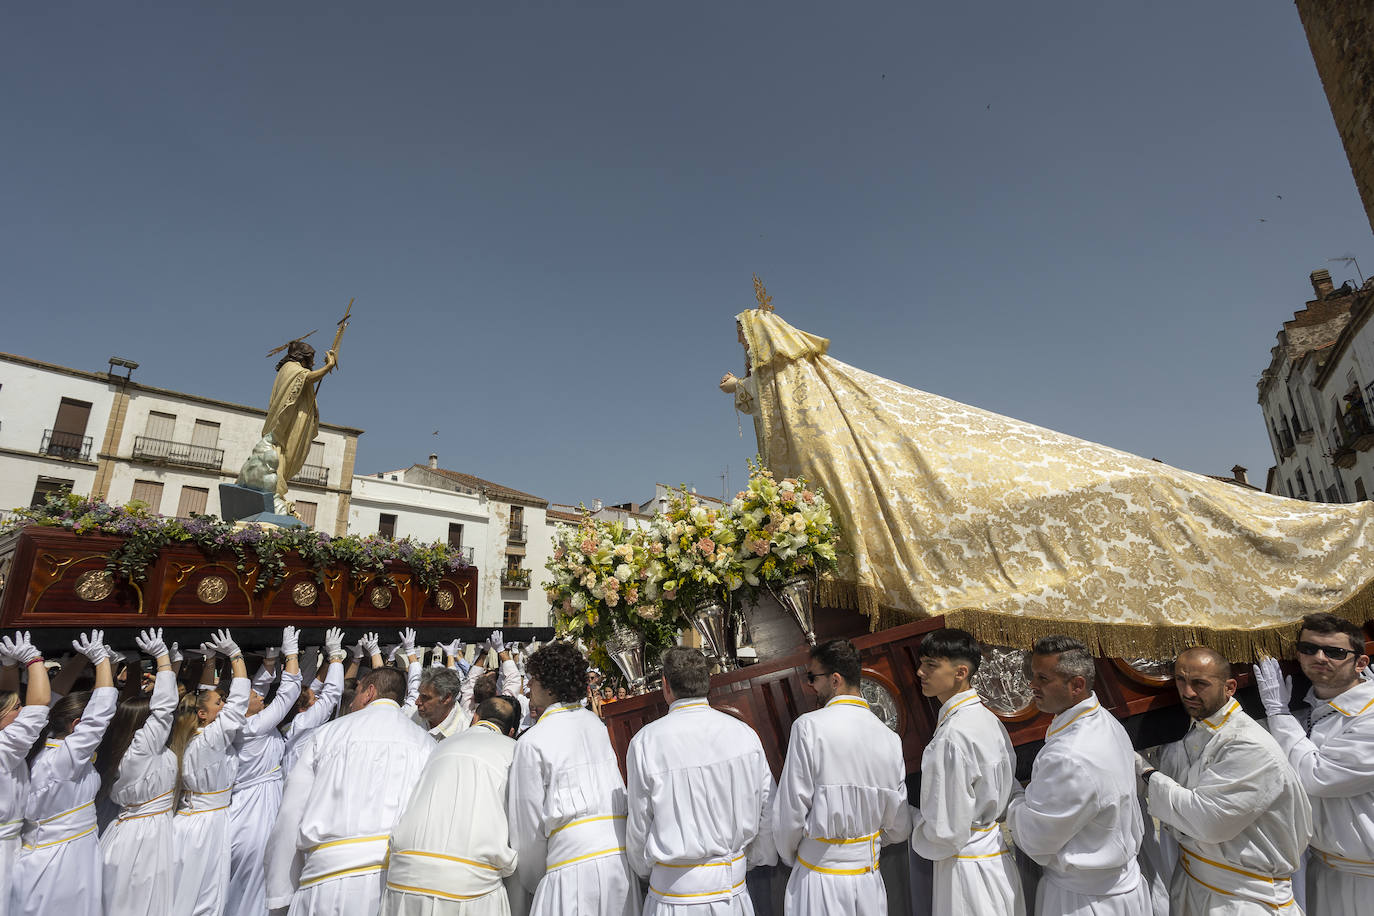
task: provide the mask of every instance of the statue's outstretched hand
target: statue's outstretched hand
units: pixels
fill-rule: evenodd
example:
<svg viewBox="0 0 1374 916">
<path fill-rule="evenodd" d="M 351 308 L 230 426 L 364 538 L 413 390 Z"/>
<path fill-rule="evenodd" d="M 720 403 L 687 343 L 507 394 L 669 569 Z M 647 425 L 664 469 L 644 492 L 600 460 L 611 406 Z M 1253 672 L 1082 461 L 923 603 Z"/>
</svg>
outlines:
<svg viewBox="0 0 1374 916">
<path fill-rule="evenodd" d="M 720 382 L 719 386 L 722 391 L 728 394 L 733 394 L 738 386 L 738 379 L 733 373 L 727 372 L 723 376 Z"/>
<path fill-rule="evenodd" d="M 335 350 L 332 349 L 326 352 L 325 358 L 326 368 L 331 370 L 338 365 L 338 358 Z"/>
</svg>

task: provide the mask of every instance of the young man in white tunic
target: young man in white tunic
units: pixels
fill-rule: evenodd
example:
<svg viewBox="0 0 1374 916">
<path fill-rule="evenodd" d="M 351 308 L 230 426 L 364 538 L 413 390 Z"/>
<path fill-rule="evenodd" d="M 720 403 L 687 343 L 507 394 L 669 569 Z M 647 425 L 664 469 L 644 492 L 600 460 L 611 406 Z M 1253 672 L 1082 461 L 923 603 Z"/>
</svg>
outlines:
<svg viewBox="0 0 1374 916">
<path fill-rule="evenodd" d="M 918 677 L 923 694 L 941 702 L 936 728 L 922 755 L 920 806 L 913 811 L 912 852 L 934 862 L 934 882 L 931 912 L 945 916 L 1026 916 L 1020 878 L 999 824 L 1015 787 L 1015 753 L 1005 726 L 982 702 L 970 683 L 982 660 L 982 646 L 970 633 L 955 629 L 943 629 L 927 634 L 920 645 Z"/>
<path fill-rule="evenodd" d="M 406 688 L 406 675 L 397 669 L 382 667 L 359 680 L 350 714 L 318 728 L 304 743 L 299 758 L 287 778 L 279 811 L 266 852 L 267 909 L 289 908 L 289 916 L 375 916 L 387 871 L 388 837 L 436 745 L 432 738 L 400 711 Z"/>
<path fill-rule="evenodd" d="M 1043 867 L 1035 911 L 1040 916 L 1151 916 L 1153 909 L 1148 885 L 1137 864 L 1145 829 L 1134 776 L 1135 750 L 1121 725 L 1093 694 L 1095 675 L 1094 659 L 1081 642 L 1066 636 L 1048 636 L 1034 642 L 1028 678 L 1037 708 L 1054 716 L 1033 766 L 1030 784 L 1010 801 L 1006 818 L 1015 845 Z"/>
<path fill-rule="evenodd" d="M 505 881 L 515 873 L 516 853 L 510 846 L 506 806 L 509 772 L 515 749 L 514 735 L 519 707 L 508 697 L 493 697 L 479 706 L 473 726 L 438 744 L 391 835 L 389 865 L 380 916 L 507 916 L 511 911 Z"/>
<path fill-rule="evenodd" d="M 573 645 L 564 642 L 545 645 L 528 662 L 533 704 L 545 708 L 538 722 L 517 741 L 509 783 L 510 846 L 517 851 L 519 884 L 533 895 L 530 916 L 639 916 L 642 902 L 625 854 L 626 791 L 618 763 L 605 727 L 594 714 L 580 705 L 587 685 L 587 661 Z"/>
<path fill-rule="evenodd" d="M 695 648 L 673 647 L 663 652 L 661 685 L 669 714 L 645 726 L 632 738 L 626 754 L 629 809 L 626 834 L 627 852 L 632 869 L 649 882 L 644 916 L 727 916 L 754 913 L 744 881 L 747 868 L 775 864 L 776 854 L 771 834 L 771 800 L 776 787 L 761 743 L 753 729 L 740 720 L 712 708 L 706 698 L 710 685 L 709 665 L 704 655 Z"/>
<path fill-rule="evenodd" d="M 1342 618 L 1323 613 L 1304 617 L 1297 643 L 1298 662 L 1313 686 L 1307 696 L 1308 712 L 1301 720 L 1290 710 L 1291 679 L 1283 677 L 1278 662 L 1269 658 L 1255 667 L 1255 676 L 1267 715 L 1267 728 L 1284 751 L 1311 803 L 1314 831 L 1306 862 L 1306 908 L 1311 913 L 1355 914 L 1374 901 L 1374 682 L 1364 678 L 1369 663 L 1361 628 Z"/>
<path fill-rule="evenodd" d="M 1294 916 L 1303 912 L 1294 899 L 1291 880 L 1312 834 L 1311 805 L 1275 738 L 1243 711 L 1233 697 L 1237 685 L 1227 660 L 1209 648 L 1197 647 L 1182 652 L 1175 661 L 1175 681 L 1183 706 L 1194 722 L 1183 739 L 1165 746 L 1158 771 L 1140 759 L 1137 767 L 1148 788 L 1148 809 L 1178 840 L 1181 852 L 1169 887 L 1172 916 L 1242 916 L 1279 913 Z M 1313 910 L 1315 916 L 1336 916 L 1338 909 Z"/>
<path fill-rule="evenodd" d="M 847 640 L 834 640 L 812 648 L 805 675 L 823 707 L 798 718 L 792 725 L 786 758 L 774 802 L 773 832 L 780 860 L 793 867 L 784 897 L 786 914 L 881 916 L 887 912 L 886 889 L 878 867 L 881 846 L 906 841 L 912 829 L 905 782 L 906 770 L 899 738 L 874 715 L 860 694 L 861 666 L 858 650 Z"/>
</svg>

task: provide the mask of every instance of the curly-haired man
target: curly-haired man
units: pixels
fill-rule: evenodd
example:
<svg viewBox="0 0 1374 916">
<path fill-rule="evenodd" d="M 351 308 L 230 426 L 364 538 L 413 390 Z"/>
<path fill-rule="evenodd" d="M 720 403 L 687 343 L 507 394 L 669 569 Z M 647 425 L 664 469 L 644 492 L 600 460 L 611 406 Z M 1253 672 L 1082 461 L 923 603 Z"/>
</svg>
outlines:
<svg viewBox="0 0 1374 916">
<path fill-rule="evenodd" d="M 595 714 L 581 705 L 587 690 L 587 661 L 571 643 L 551 643 L 540 648 L 526 662 L 532 705 L 544 709 L 537 722 L 517 741 L 509 779 L 510 846 L 517 851 L 519 881 L 534 897 L 529 914 L 579 913 L 588 916 L 638 916 L 641 902 L 625 854 L 626 790 L 606 729 Z"/>
</svg>

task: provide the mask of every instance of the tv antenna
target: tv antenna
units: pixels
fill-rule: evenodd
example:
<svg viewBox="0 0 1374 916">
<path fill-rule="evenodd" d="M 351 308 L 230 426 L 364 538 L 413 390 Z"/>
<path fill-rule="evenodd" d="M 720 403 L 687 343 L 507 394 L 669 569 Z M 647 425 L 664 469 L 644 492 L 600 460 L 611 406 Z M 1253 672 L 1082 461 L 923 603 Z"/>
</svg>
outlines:
<svg viewBox="0 0 1374 916">
<path fill-rule="evenodd" d="M 1355 256 L 1348 254 L 1349 255 L 1328 259 L 1328 262 L 1337 263 L 1343 263 L 1349 266 L 1353 266 L 1357 274 L 1361 287 L 1364 286 L 1365 281 Z"/>
</svg>

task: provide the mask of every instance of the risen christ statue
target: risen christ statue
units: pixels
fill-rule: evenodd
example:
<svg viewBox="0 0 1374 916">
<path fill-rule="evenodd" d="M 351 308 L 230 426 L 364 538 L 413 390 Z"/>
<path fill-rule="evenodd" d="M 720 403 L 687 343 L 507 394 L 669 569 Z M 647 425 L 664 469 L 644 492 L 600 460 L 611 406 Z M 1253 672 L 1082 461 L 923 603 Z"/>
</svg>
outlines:
<svg viewBox="0 0 1374 916">
<path fill-rule="evenodd" d="M 239 484 L 275 494 L 275 510 L 281 514 L 295 514 L 285 497 L 289 480 L 299 473 L 305 462 L 319 427 L 319 418 L 316 400 L 316 384 L 338 364 L 335 350 L 327 351 L 323 368 L 314 370 L 315 349 L 301 340 L 288 343 L 286 355 L 279 361 L 261 438 L 241 470 Z"/>
</svg>

